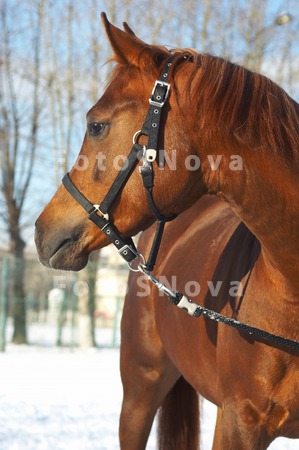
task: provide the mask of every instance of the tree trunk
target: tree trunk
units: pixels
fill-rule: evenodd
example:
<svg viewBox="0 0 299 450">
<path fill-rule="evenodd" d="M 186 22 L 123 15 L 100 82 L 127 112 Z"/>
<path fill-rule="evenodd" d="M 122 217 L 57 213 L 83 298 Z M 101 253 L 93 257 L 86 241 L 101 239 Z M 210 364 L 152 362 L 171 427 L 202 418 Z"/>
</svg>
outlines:
<svg viewBox="0 0 299 450">
<path fill-rule="evenodd" d="M 14 246 L 15 247 L 11 249 L 14 257 L 13 260 L 12 275 L 12 295 L 13 307 L 12 309 L 14 325 L 14 330 L 12 340 L 13 343 L 18 344 L 27 344 L 26 310 L 26 304 L 24 286 L 25 263 L 24 254 L 24 249 L 25 245 L 23 240 L 19 237 L 13 241 Z"/>
</svg>

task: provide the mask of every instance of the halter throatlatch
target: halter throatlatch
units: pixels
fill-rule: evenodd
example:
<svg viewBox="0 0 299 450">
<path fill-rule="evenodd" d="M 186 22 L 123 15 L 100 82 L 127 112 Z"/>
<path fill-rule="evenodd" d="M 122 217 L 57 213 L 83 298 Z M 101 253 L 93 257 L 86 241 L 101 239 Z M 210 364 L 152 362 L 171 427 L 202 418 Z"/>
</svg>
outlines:
<svg viewBox="0 0 299 450">
<path fill-rule="evenodd" d="M 133 146 L 122 168 L 117 175 L 111 187 L 103 200 L 100 204 L 93 204 L 82 194 L 72 181 L 68 173 L 63 177 L 62 182 L 64 186 L 73 197 L 86 211 L 90 220 L 101 229 L 117 249 L 119 253 L 131 267 L 131 263 L 139 257 L 144 261 L 144 257 L 139 254 L 131 237 L 126 239 L 123 238 L 118 230 L 109 220 L 109 210 L 113 203 L 116 197 L 120 192 L 138 162 L 142 160 L 140 171 L 145 189 L 149 205 L 157 221 L 157 228 L 155 236 L 148 260 L 145 265 L 148 270 L 153 270 L 161 241 L 165 223 L 175 218 L 176 216 L 167 217 L 159 213 L 154 200 L 152 192 L 154 184 L 154 180 L 153 163 L 156 159 L 158 148 L 159 132 L 162 109 L 169 96 L 170 86 L 168 82 L 169 71 L 173 59 L 173 55 L 167 61 L 163 69 L 160 79 L 156 81 L 153 90 L 149 99 L 150 107 L 143 125 L 141 129 L 133 136 Z M 148 136 L 148 147 L 142 147 L 138 142 L 138 135 L 144 135 Z"/>
</svg>

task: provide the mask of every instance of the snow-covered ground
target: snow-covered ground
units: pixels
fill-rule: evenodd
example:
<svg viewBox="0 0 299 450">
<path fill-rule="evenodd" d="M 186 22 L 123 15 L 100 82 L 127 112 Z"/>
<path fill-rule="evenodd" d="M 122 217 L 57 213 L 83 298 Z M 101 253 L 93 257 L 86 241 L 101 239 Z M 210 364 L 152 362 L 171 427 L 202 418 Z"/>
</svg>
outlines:
<svg viewBox="0 0 299 450">
<path fill-rule="evenodd" d="M 118 450 L 118 422 L 122 393 L 119 371 L 119 349 L 104 349 L 83 350 L 36 345 L 26 346 L 15 346 L 8 344 L 5 353 L 0 354 L 0 450 Z M 211 446 L 215 416 L 215 407 L 205 402 L 203 407 L 202 446 L 203 450 L 209 450 Z M 269 448 L 273 450 L 298 450 L 299 440 L 278 439 Z M 147 450 L 155 450 L 155 430 L 152 430 Z"/>
</svg>

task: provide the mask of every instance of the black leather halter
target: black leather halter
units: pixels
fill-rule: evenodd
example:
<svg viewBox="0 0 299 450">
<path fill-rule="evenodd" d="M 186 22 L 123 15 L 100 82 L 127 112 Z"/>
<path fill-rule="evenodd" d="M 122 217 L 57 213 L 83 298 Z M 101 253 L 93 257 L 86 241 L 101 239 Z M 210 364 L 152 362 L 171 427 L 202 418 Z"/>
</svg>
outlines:
<svg viewBox="0 0 299 450">
<path fill-rule="evenodd" d="M 160 79 L 156 81 L 151 95 L 149 99 L 150 106 L 145 120 L 141 129 L 134 134 L 133 141 L 133 146 L 122 168 L 116 177 L 111 187 L 103 200 L 100 204 L 93 204 L 79 191 L 70 178 L 69 173 L 64 176 L 62 180 L 63 185 L 73 197 L 86 211 L 89 215 L 88 218 L 98 226 L 115 246 L 120 254 L 130 266 L 133 261 L 140 256 L 131 238 L 124 239 L 116 227 L 110 222 L 108 213 L 116 197 L 120 192 L 138 162 L 142 159 L 142 165 L 139 169 L 140 171 L 150 207 L 157 221 L 157 228 L 149 258 L 146 264 L 147 271 L 153 270 L 156 260 L 164 228 L 165 223 L 174 219 L 176 216 L 167 217 L 159 213 L 154 201 L 152 193 L 154 181 L 153 163 L 157 157 L 160 123 L 163 107 L 169 96 L 170 86 L 168 82 L 169 72 L 174 55 L 166 61 Z M 148 136 L 148 147 L 142 147 L 138 142 L 138 136 L 143 135 Z"/>
</svg>

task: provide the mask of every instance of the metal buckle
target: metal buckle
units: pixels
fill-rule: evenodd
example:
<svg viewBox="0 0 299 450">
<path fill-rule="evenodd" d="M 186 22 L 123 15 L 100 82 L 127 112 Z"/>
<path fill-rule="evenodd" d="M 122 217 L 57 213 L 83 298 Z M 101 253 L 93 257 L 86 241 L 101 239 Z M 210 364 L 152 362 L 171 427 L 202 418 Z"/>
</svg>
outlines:
<svg viewBox="0 0 299 450">
<path fill-rule="evenodd" d="M 94 210 L 95 211 L 99 212 L 101 216 L 107 220 L 108 221 L 109 221 L 109 217 L 108 213 L 104 214 L 100 209 L 100 205 L 96 204 L 93 204 Z"/>
<path fill-rule="evenodd" d="M 128 244 L 125 245 L 119 249 L 118 250 L 119 253 L 124 253 L 126 255 L 125 251 L 126 253 L 128 250 L 128 249 L 137 256 L 136 257 L 138 256 L 138 252 L 136 252 L 133 248 L 133 247 Z"/>
<path fill-rule="evenodd" d="M 131 267 L 131 263 L 137 259 L 135 258 L 141 257 L 143 261 L 144 259 L 144 257 L 134 249 L 131 245 L 127 244 L 117 250 L 119 254 L 125 258 L 129 254 L 135 255 L 135 257 L 132 257 L 131 261 L 127 261 L 130 269 L 134 271 Z M 137 271 L 139 270 L 135 270 Z"/>
<path fill-rule="evenodd" d="M 150 97 L 149 100 L 150 105 L 158 107 L 162 107 L 165 103 L 168 97 L 170 89 L 170 85 L 169 83 L 158 80 L 156 80 L 155 84 Z M 166 88 L 166 91 L 163 99 L 162 97 L 160 102 L 158 99 L 153 100 L 154 94 L 157 87 L 158 86 L 165 88 L 164 87 Z"/>
</svg>

